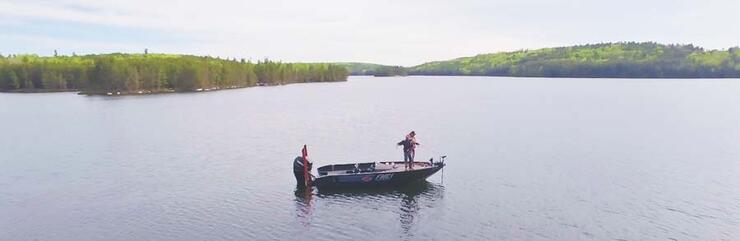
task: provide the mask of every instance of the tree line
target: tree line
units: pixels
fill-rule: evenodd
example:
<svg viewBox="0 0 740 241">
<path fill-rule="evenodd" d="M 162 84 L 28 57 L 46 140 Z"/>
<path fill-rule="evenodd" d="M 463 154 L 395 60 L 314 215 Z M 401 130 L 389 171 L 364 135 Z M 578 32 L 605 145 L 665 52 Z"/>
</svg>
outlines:
<svg viewBox="0 0 740 241">
<path fill-rule="evenodd" d="M 342 62 L 338 63 L 335 63 L 346 68 L 350 71 L 350 75 L 364 75 L 381 76 L 379 77 L 388 76 L 407 76 L 407 68 L 400 66 L 394 66 L 375 64 L 368 63 L 348 62 Z"/>
<path fill-rule="evenodd" d="M 740 77 L 740 49 L 736 47 L 725 50 L 707 50 L 691 45 L 666 45 L 649 42 L 639 43 L 631 42 L 583 45 L 568 47 L 551 48 L 479 55 L 471 57 L 466 57 L 445 61 L 430 62 L 406 69 L 410 75 L 471 75 L 494 76 L 551 77 L 603 77 L 626 78 L 736 78 Z"/>
<path fill-rule="evenodd" d="M 334 64 L 318 63 L 285 63 L 266 60 L 253 63 L 251 61 L 183 55 L 153 54 L 118 54 L 42 57 L 35 55 L 20 55 L 0 56 L 0 91 L 66 91 L 75 90 L 95 94 L 115 92 L 132 93 L 152 93 L 178 91 L 193 91 L 209 89 L 239 88 L 260 85 L 277 85 L 293 83 L 346 81 L 349 71 L 345 68 Z"/>
</svg>

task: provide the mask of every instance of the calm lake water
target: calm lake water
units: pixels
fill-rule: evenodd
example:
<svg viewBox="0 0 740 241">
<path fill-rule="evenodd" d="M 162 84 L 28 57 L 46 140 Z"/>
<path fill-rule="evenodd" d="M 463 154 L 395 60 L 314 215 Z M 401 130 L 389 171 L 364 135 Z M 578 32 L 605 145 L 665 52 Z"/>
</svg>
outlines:
<svg viewBox="0 0 740 241">
<path fill-rule="evenodd" d="M 740 80 L 549 79 L 545 78 L 431 77 L 382 78 L 353 77 L 346 83 L 323 83 L 253 88 L 204 93 L 114 97 L 89 97 L 66 93 L 40 94 L 0 94 L 0 240 L 344 240 L 740 240 Z M 448 154 L 447 168 L 424 182 L 398 189 L 360 192 L 310 193 L 296 192 L 291 163 L 305 143 L 316 166 L 338 163 L 402 159 L 402 150 L 394 145 L 410 130 L 415 130 L 421 143 L 416 155 L 419 160 Z"/>
</svg>

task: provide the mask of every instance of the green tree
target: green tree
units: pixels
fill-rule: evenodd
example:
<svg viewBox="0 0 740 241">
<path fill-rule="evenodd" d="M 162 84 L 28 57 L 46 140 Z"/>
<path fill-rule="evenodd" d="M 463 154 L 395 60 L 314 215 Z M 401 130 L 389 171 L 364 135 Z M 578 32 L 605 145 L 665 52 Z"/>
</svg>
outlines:
<svg viewBox="0 0 740 241">
<path fill-rule="evenodd" d="M 11 90 L 18 89 L 22 86 L 17 75 L 14 70 L 7 69 L 4 71 L 3 80 L 3 85 L 5 89 L 9 89 Z"/>
</svg>

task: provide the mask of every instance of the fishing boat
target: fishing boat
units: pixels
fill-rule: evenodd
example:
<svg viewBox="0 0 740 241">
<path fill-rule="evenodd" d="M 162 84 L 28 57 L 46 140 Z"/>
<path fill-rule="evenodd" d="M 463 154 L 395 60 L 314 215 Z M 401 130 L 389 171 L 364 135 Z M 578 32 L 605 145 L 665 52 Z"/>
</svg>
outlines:
<svg viewBox="0 0 740 241">
<path fill-rule="evenodd" d="M 308 160 L 308 156 L 306 146 L 302 151 L 303 155 L 295 158 L 294 163 L 294 176 L 299 187 L 307 187 L 314 186 L 320 189 L 343 188 L 359 188 L 380 187 L 399 186 L 414 182 L 423 180 L 439 171 L 446 165 L 444 160 L 447 156 L 440 156 L 435 162 L 434 158 L 430 158 L 428 162 L 413 162 L 411 167 L 407 167 L 406 163 L 402 161 L 389 161 L 358 163 L 325 165 L 318 168 L 318 177 L 311 174 L 312 165 Z"/>
</svg>

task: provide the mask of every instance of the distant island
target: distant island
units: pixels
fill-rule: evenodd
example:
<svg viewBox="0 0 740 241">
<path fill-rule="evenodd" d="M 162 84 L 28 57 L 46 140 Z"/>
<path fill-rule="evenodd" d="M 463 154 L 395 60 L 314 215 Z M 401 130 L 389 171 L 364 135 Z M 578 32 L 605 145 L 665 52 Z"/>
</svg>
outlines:
<svg viewBox="0 0 740 241">
<path fill-rule="evenodd" d="M 734 47 L 727 50 L 707 50 L 691 45 L 667 45 L 649 42 L 640 43 L 630 42 L 585 45 L 485 54 L 442 61 L 437 61 L 400 69 L 396 66 L 392 66 L 357 63 L 336 63 L 349 69 L 352 75 L 375 75 L 379 72 L 388 75 L 444 75 L 489 76 L 540 77 L 577 77 L 600 78 L 740 78 L 740 48 Z"/>
<path fill-rule="evenodd" d="M 324 63 L 283 63 L 266 60 L 255 63 L 242 60 L 182 55 L 156 54 L 143 53 L 145 54 L 115 54 L 42 57 L 35 55 L 20 55 L 0 56 L 0 91 L 11 92 L 39 92 L 78 91 L 84 94 L 97 94 L 110 95 L 205 91 L 269 85 L 278 85 L 294 83 L 346 81 L 349 73 L 346 68 L 337 65 Z"/>
</svg>

